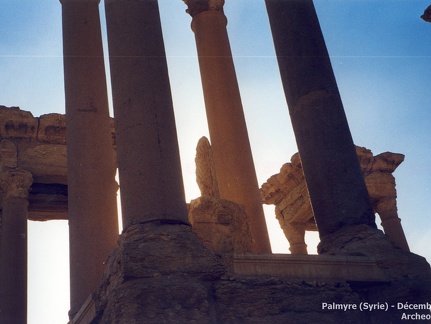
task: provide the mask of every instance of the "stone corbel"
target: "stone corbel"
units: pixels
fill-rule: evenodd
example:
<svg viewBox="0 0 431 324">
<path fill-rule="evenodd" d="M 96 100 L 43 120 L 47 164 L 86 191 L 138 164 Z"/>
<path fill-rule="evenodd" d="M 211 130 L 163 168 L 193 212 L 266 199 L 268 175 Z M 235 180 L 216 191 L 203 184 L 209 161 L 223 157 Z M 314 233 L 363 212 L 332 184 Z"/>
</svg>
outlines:
<svg viewBox="0 0 431 324">
<path fill-rule="evenodd" d="M 193 17 L 205 11 L 218 11 L 223 12 L 223 8 L 225 1 L 226 0 L 183 0 L 188 7 L 189 8 L 185 11 Z"/>
</svg>

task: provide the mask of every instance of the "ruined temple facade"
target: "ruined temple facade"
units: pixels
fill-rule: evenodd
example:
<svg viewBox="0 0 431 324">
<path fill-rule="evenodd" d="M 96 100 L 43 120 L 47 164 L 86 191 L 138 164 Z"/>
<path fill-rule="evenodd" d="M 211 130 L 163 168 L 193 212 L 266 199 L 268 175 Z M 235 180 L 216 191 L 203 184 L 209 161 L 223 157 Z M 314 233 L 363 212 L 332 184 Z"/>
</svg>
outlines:
<svg viewBox="0 0 431 324">
<path fill-rule="evenodd" d="M 223 11 L 224 0 L 185 0 L 196 41 L 210 135 L 213 183 L 203 191 L 201 202 L 219 206 L 211 215 L 191 214 L 192 208 L 199 209 L 199 203 L 187 205 L 185 201 L 178 146 L 158 4 L 156 0 L 105 0 L 105 6 L 115 122 L 115 144 L 113 140 L 112 121 L 109 117 L 99 15 L 99 0 L 62 0 L 66 116 L 48 115 L 35 118 L 28 112 L 2 107 L 0 142 L 1 166 L 0 182 L 2 197 L 0 244 L 0 323 L 26 323 L 26 220 L 48 215 L 69 220 L 71 306 L 69 314 L 71 323 L 260 323 L 361 322 L 366 323 L 399 322 L 403 313 L 412 313 L 395 307 L 373 312 L 331 310 L 322 305 L 359 305 L 363 302 L 424 305 L 431 300 L 431 271 L 425 259 L 399 247 L 376 227 L 374 211 L 353 142 L 312 0 L 291 1 L 265 0 L 283 85 L 300 156 L 303 175 L 321 241 L 318 248 L 319 255 L 275 255 L 271 253 L 226 27 L 227 19 Z M 123 232 L 118 236 L 115 171 L 117 166 L 120 180 Z M 415 309 L 414 313 L 427 316 L 429 309 Z M 223 245 L 225 236 L 236 238 Z M 218 225 L 217 232 L 209 229 Z"/>
</svg>

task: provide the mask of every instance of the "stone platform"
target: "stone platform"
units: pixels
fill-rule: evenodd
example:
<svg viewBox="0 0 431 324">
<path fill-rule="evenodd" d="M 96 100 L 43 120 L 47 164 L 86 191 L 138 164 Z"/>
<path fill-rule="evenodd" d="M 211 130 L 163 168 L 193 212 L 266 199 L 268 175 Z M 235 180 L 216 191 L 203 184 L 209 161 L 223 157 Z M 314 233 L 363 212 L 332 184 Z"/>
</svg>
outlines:
<svg viewBox="0 0 431 324">
<path fill-rule="evenodd" d="M 389 281 L 388 277 L 381 271 L 374 260 L 368 257 L 342 256 L 295 255 L 283 254 L 253 254 L 234 254 L 229 272 L 230 277 L 238 277 L 259 279 L 275 278 L 282 280 L 296 282 L 308 282 L 319 283 L 323 285 L 330 283 L 345 283 L 347 282 L 361 284 L 387 284 Z M 89 324 L 96 315 L 96 308 L 93 296 L 89 296 L 86 302 L 70 324 Z"/>
</svg>

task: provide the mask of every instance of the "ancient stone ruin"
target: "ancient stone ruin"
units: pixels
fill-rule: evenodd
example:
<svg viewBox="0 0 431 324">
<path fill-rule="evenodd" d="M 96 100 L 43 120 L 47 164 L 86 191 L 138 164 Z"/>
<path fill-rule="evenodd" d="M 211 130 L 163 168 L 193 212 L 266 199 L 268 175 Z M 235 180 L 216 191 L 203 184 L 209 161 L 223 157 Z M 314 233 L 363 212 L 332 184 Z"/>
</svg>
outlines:
<svg viewBox="0 0 431 324">
<path fill-rule="evenodd" d="M 34 118 L 31 113 L 1 106 L 0 155 L 1 219 L 0 248 L 0 323 L 26 323 L 27 219 L 68 218 L 69 224 L 70 258 L 70 323 L 398 323 L 404 315 L 430 318 L 431 270 L 425 259 L 402 248 L 376 227 L 374 211 L 379 212 L 384 224 L 394 206 L 394 183 L 391 172 L 401 160 L 389 155 L 379 158 L 366 151 L 360 165 L 312 0 L 291 1 L 265 0 L 283 85 L 300 156 L 303 175 L 296 178 L 300 209 L 311 211 L 306 202 L 305 184 L 321 241 L 318 248 L 319 255 L 273 255 L 271 251 L 226 27 L 227 19 L 223 11 L 224 0 L 185 0 L 195 34 L 211 143 L 202 143 L 203 154 L 209 154 L 213 161 L 203 169 L 210 170 L 211 179 L 198 177 L 203 196 L 186 206 L 174 115 L 159 12 L 157 1 L 105 0 L 115 127 L 115 144 L 108 105 L 98 0 L 60 0 L 62 8 L 66 117 L 54 114 Z M 380 172 L 391 186 L 375 204 L 371 203 L 361 164 L 369 166 L 369 177 L 376 177 L 375 186 L 381 179 L 373 174 Z M 118 235 L 116 196 L 118 187 L 114 177 L 117 166 L 121 191 L 123 233 Z M 361 311 L 365 305 L 373 305 L 374 311 Z M 299 168 L 299 160 L 293 159 L 291 168 Z M 387 219 L 398 220 L 391 214 Z"/>
<path fill-rule="evenodd" d="M 216 253 L 222 253 L 245 252 L 251 251 L 253 244 L 249 226 L 247 214 L 242 206 L 234 202 L 220 198 L 211 145 L 206 137 L 202 137 L 199 141 L 196 150 L 196 179 L 201 192 L 201 197 L 190 201 L 188 217 L 194 231 L 204 246 Z"/>
<path fill-rule="evenodd" d="M 307 247 L 304 240 L 305 231 L 317 231 L 315 220 L 299 155 L 298 152 L 291 157 L 291 162 L 283 165 L 278 174 L 272 176 L 262 185 L 260 190 L 263 204 L 275 205 L 275 214 L 290 244 L 290 250 L 292 254 L 307 254 Z M 355 146 L 373 209 L 380 216 L 384 230 L 390 241 L 396 244 L 404 250 L 410 251 L 398 216 L 396 202 L 395 178 L 392 174 L 395 170 L 404 160 L 405 155 L 387 152 L 374 156 L 371 151 L 363 147 Z"/>
</svg>

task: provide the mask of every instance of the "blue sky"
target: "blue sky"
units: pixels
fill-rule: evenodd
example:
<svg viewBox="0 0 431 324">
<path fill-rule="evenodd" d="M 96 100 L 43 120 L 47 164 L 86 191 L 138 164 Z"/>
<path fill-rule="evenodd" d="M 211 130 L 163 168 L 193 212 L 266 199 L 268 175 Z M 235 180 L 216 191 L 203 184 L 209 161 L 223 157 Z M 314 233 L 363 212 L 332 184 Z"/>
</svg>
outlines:
<svg viewBox="0 0 431 324">
<path fill-rule="evenodd" d="M 314 0 L 355 143 L 370 149 L 376 154 L 387 151 L 406 154 L 406 158 L 395 173 L 397 185 L 399 214 L 412 251 L 431 259 L 431 193 L 430 189 L 431 179 L 431 102 L 431 24 L 421 20 L 420 16 L 431 0 Z M 228 28 L 259 184 L 263 183 L 273 174 L 297 151 L 282 88 L 263 0 L 226 0 L 225 13 L 228 18 Z M 64 113 L 64 95 L 62 61 L 61 6 L 58 0 L 0 0 L 0 105 L 17 106 L 38 116 L 52 112 Z M 200 195 L 194 180 L 194 157 L 196 143 L 201 136 L 208 134 L 193 32 L 190 28 L 191 19 L 185 12 L 186 7 L 181 0 L 159 0 L 175 110 L 187 201 Z M 68 300 L 67 222 L 29 224 L 29 323 L 67 323 Z M 272 233 L 272 244 L 275 252 L 286 252 L 288 247 L 279 229 L 271 208 L 265 208 L 267 221 Z M 312 253 L 317 239 L 311 234 L 308 245 Z"/>
</svg>

